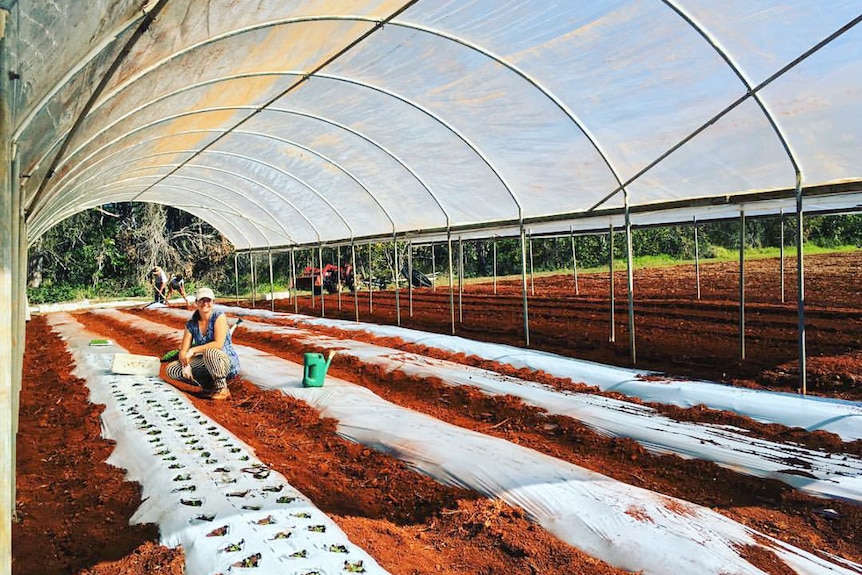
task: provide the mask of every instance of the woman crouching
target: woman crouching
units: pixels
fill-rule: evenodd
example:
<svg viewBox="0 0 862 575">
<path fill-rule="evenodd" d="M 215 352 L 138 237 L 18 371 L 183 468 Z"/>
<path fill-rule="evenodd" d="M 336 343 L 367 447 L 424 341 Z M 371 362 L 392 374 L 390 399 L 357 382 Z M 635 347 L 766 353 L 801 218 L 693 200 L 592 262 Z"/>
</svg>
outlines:
<svg viewBox="0 0 862 575">
<path fill-rule="evenodd" d="M 210 288 L 203 287 L 196 290 L 195 311 L 190 320 L 186 323 L 178 360 L 167 365 L 167 375 L 173 379 L 201 387 L 201 396 L 216 400 L 230 399 L 227 381 L 239 373 L 239 359 L 232 345 L 227 319 L 223 312 L 214 310 L 214 294 Z"/>
</svg>

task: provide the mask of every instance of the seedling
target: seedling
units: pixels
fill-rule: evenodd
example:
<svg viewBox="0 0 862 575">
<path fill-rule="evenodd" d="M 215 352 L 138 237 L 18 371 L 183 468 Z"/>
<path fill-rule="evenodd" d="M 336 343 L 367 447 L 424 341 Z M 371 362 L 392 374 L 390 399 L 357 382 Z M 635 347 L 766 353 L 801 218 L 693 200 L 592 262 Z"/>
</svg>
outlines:
<svg viewBox="0 0 862 575">
<path fill-rule="evenodd" d="M 234 497 L 243 498 L 247 496 L 250 490 L 246 490 L 244 491 L 235 492 L 229 493 L 226 495 L 229 497 Z"/>
<path fill-rule="evenodd" d="M 201 499 L 181 499 L 180 502 L 184 505 L 194 507 L 198 507 L 202 506 L 203 502 Z"/>
<path fill-rule="evenodd" d="M 209 537 L 220 537 L 224 536 L 228 533 L 229 529 L 228 525 L 224 525 L 224 526 L 217 528 L 210 532 L 205 536 Z"/>
<path fill-rule="evenodd" d="M 193 521 L 200 521 L 209 522 L 213 521 L 216 516 L 215 514 L 202 514 L 195 517 Z"/>
<path fill-rule="evenodd" d="M 181 487 L 172 489 L 171 493 L 184 492 L 192 492 L 196 491 L 196 487 L 195 485 L 191 485 L 189 486 Z"/>
<path fill-rule="evenodd" d="M 277 503 L 284 504 L 289 504 L 295 501 L 297 499 L 294 497 L 287 496 L 283 496 L 277 499 Z"/>
<path fill-rule="evenodd" d="M 328 549 L 330 552 L 337 553 L 348 553 L 348 549 L 343 545 L 337 544 L 339 545 L 330 545 Z"/>
<path fill-rule="evenodd" d="M 173 481 L 177 482 L 178 481 L 187 481 L 191 480 L 191 475 L 189 474 L 180 474 L 176 476 L 175 476 L 173 480 Z"/>
<path fill-rule="evenodd" d="M 362 559 L 354 562 L 346 561 L 344 563 L 344 568 L 346 572 L 353 573 L 364 573 L 365 571 Z"/>
<path fill-rule="evenodd" d="M 307 551 L 304 549 L 301 550 L 293 553 L 288 557 L 293 558 L 306 558 L 307 556 Z"/>
<path fill-rule="evenodd" d="M 268 516 L 255 522 L 256 524 L 261 525 L 267 525 L 274 524 L 275 522 L 274 518 L 270 515 Z"/>
<path fill-rule="evenodd" d="M 231 565 L 234 567 L 245 568 L 254 568 L 258 567 L 261 557 L 261 553 L 257 553 Z"/>
<path fill-rule="evenodd" d="M 311 514 L 304 512 L 301 512 L 293 514 L 294 517 L 300 518 L 304 518 L 306 519 L 311 518 Z"/>
<path fill-rule="evenodd" d="M 243 505 L 241 509 L 253 511 L 257 511 L 261 509 L 261 505 Z"/>
<path fill-rule="evenodd" d="M 278 540 L 287 539 L 291 536 L 291 532 L 287 531 L 281 531 L 283 532 L 279 532 L 270 540 Z"/>
<path fill-rule="evenodd" d="M 277 486 L 272 486 L 262 487 L 263 491 L 277 493 L 283 490 L 283 485 L 275 485 Z"/>
<path fill-rule="evenodd" d="M 326 531 L 326 527 L 323 525 L 312 525 L 307 528 L 308 531 L 312 532 L 323 533 Z"/>
<path fill-rule="evenodd" d="M 244 538 L 238 542 L 230 544 L 223 549 L 223 551 L 228 552 L 238 552 L 242 550 L 244 543 Z"/>
</svg>

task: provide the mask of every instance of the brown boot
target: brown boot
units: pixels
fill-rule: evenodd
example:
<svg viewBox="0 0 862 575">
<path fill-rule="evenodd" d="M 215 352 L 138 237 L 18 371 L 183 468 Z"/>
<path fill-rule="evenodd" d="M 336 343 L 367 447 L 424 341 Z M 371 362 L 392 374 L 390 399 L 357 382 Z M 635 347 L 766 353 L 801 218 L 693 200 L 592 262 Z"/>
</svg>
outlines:
<svg viewBox="0 0 862 575">
<path fill-rule="evenodd" d="M 226 388 L 216 390 L 210 394 L 207 398 L 213 400 L 226 400 L 231 398 L 230 391 Z"/>
</svg>

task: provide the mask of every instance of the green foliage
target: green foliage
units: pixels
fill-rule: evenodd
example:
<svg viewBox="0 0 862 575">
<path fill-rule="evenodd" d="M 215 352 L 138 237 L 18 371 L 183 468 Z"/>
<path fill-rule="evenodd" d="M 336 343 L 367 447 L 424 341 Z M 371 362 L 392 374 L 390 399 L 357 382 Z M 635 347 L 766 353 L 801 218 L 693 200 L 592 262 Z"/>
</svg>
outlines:
<svg viewBox="0 0 862 575">
<path fill-rule="evenodd" d="M 296 249 L 292 264 L 290 252 L 243 254 L 236 258 L 232 246 L 217 231 L 188 213 L 155 204 L 120 203 L 80 212 L 63 221 L 34 242 L 29 253 L 28 298 L 33 303 L 128 297 L 152 297 L 150 269 L 158 264 L 169 273 L 182 273 L 186 279 L 186 291 L 192 294 L 196 285 L 209 285 L 222 297 L 231 297 L 238 290 L 244 296 L 251 294 L 253 282 L 258 295 L 269 292 L 271 280 L 277 292 L 291 288 L 292 266 L 298 275 L 308 266 L 318 268 L 321 260 L 317 249 Z M 740 240 L 739 219 L 698 224 L 697 250 L 693 226 L 687 225 L 634 229 L 631 240 L 636 267 L 692 261 L 696 258 L 737 260 Z M 450 256 L 446 242 L 412 247 L 405 241 L 396 242 L 397 258 L 391 241 L 355 246 L 356 270 L 360 282 L 372 277 L 390 287 L 412 252 L 413 268 L 427 275 L 436 273 L 439 284 L 447 282 Z M 550 238 L 527 238 L 526 263 L 537 274 L 573 269 L 573 247 L 579 270 L 607 270 L 611 238 L 607 232 Z M 453 236 L 451 259 L 457 279 L 459 255 L 463 251 L 464 278 L 520 276 L 522 261 L 520 237 L 463 241 Z M 862 246 L 862 215 L 853 215 L 805 217 L 803 228 L 806 253 Z M 745 233 L 746 257 L 776 257 L 783 234 L 785 247 L 796 246 L 795 215 L 746 219 Z M 322 264 L 351 263 L 351 246 L 323 248 Z M 613 255 L 616 270 L 626 265 L 626 235 L 618 230 L 613 237 Z M 270 279 L 270 256 L 273 271 Z"/>
</svg>

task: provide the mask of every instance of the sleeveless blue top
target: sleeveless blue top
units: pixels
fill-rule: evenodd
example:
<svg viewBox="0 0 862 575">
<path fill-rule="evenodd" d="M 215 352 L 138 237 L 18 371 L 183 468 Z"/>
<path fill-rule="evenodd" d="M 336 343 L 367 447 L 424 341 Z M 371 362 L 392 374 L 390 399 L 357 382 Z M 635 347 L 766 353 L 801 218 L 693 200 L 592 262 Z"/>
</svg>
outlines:
<svg viewBox="0 0 862 575">
<path fill-rule="evenodd" d="M 202 334 L 199 328 L 199 323 L 200 315 L 198 311 L 194 312 L 191 319 L 186 324 L 186 329 L 191 333 L 192 339 L 192 346 L 199 346 L 214 341 L 214 327 L 216 319 L 224 313 L 220 311 L 213 310 L 208 324 L 206 333 Z M 231 378 L 238 374 L 240 366 L 238 356 L 232 345 L 232 340 L 229 328 L 222 349 L 229 357 L 231 366 L 227 378 Z"/>
</svg>

